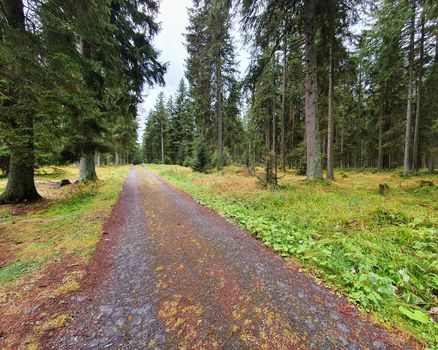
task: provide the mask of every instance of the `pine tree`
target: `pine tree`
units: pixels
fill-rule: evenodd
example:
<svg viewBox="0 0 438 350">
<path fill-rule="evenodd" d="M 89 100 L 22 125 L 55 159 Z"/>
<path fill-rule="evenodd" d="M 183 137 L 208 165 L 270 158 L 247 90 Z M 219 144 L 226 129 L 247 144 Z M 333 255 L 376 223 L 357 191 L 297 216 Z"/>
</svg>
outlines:
<svg viewBox="0 0 438 350">
<path fill-rule="evenodd" d="M 169 132 L 169 120 L 168 111 L 165 105 L 165 97 L 163 91 L 158 95 L 156 103 L 153 109 L 149 114 L 146 124 L 145 133 L 143 139 L 143 146 L 142 146 L 146 162 L 151 163 L 166 163 L 168 158 Z"/>
<path fill-rule="evenodd" d="M 412 116 L 413 94 L 413 84 L 414 74 L 413 70 L 414 60 L 414 46 L 415 24 L 415 13 L 416 5 L 415 0 L 411 0 L 411 10 L 409 30 L 409 42 L 408 65 L 408 85 L 407 104 L 406 115 L 405 138 L 404 156 L 403 169 L 403 175 L 406 176 L 410 172 L 411 166 L 410 160 L 411 146 L 411 122 Z"/>
<path fill-rule="evenodd" d="M 169 113 L 169 156 L 171 163 L 183 165 L 184 164 L 188 165 L 193 154 L 193 147 L 195 127 L 194 115 L 191 110 L 190 101 L 186 85 L 184 79 L 181 79 L 178 86 L 171 113 Z"/>
<path fill-rule="evenodd" d="M 221 169 L 224 164 L 224 130 L 228 127 L 224 126 L 224 108 L 233 90 L 236 71 L 236 66 L 234 54 L 234 46 L 230 35 L 231 19 L 231 1 L 207 0 L 202 1 L 196 0 L 189 12 L 190 23 L 186 37 L 188 54 L 186 76 L 189 83 L 190 94 L 193 100 L 197 126 L 204 135 L 204 139 L 210 141 L 209 148 L 217 154 L 217 168 Z M 216 145 L 210 140 L 217 139 Z"/>
</svg>

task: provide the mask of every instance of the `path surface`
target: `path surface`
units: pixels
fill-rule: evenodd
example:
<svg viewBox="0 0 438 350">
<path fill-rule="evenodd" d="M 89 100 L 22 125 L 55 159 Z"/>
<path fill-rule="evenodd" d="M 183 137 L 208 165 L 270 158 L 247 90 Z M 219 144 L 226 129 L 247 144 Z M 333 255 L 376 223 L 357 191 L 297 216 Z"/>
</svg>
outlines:
<svg viewBox="0 0 438 350">
<path fill-rule="evenodd" d="M 112 244 L 99 247 L 89 281 L 91 288 L 86 288 L 70 303 L 77 309 L 65 331 L 52 342 L 51 347 L 57 349 L 330 349 L 415 349 L 398 334 L 371 323 L 340 298 L 282 259 L 245 231 L 230 223 L 210 210 L 198 204 L 191 198 L 140 167 L 136 167 L 129 174 L 118 204 L 112 214 L 117 218 L 104 239 Z"/>
</svg>

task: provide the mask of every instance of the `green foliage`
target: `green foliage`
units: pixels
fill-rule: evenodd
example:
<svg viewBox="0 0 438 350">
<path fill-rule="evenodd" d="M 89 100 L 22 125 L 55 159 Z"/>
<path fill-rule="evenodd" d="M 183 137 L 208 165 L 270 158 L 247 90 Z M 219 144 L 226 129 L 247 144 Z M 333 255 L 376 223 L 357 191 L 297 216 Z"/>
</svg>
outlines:
<svg viewBox="0 0 438 350">
<path fill-rule="evenodd" d="M 207 151 L 205 142 L 202 137 L 198 137 L 194 146 L 194 151 L 192 163 L 193 170 L 197 171 L 198 172 L 204 172 L 207 168 L 208 164 Z"/>
<path fill-rule="evenodd" d="M 164 157 L 164 163 L 168 159 L 169 139 L 169 118 L 168 111 L 165 107 L 164 94 L 160 93 L 157 99 L 155 107 L 149 114 L 147 119 L 145 131 L 142 144 L 144 160 L 148 163 L 162 163 L 162 157 Z M 162 154 L 162 142 L 163 144 L 163 148 L 164 154 Z"/>
<path fill-rule="evenodd" d="M 0 109 L 0 148 L 6 147 L 11 160 L 11 180 L 0 200 L 4 202 L 32 200 L 39 197 L 35 189 L 33 178 L 33 168 L 40 165 L 74 161 L 86 156 L 90 159 L 97 153 L 115 153 L 116 163 L 125 163 L 135 154 L 137 105 L 141 102 L 143 85 L 164 84 L 163 76 L 167 67 L 158 61 L 158 52 L 150 42 L 160 29 L 155 20 L 158 9 L 158 0 L 122 0 L 114 2 L 57 2 L 49 0 L 32 4 L 22 1 L 14 1 L 0 9 Z M 8 161 L 2 156 L 2 163 Z M 90 161 L 90 169 L 95 165 Z"/>
</svg>

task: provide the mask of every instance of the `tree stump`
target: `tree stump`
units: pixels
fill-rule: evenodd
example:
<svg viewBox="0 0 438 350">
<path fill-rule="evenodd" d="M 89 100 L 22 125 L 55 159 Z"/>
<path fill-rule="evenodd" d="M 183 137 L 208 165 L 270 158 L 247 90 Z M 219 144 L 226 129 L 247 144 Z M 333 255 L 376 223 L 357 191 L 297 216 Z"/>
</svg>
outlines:
<svg viewBox="0 0 438 350">
<path fill-rule="evenodd" d="M 389 186 L 385 183 L 381 184 L 379 184 L 379 194 L 381 195 L 385 195 L 389 189 Z"/>
<path fill-rule="evenodd" d="M 60 181 L 59 181 L 55 184 L 55 188 L 59 188 L 67 185 L 70 185 L 71 183 L 68 179 L 64 179 Z"/>
</svg>

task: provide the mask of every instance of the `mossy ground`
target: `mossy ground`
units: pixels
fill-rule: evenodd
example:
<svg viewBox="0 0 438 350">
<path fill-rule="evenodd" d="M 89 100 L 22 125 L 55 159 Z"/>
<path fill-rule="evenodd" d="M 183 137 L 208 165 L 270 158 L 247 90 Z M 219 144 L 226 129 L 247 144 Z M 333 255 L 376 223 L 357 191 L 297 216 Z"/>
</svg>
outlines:
<svg viewBox="0 0 438 350">
<path fill-rule="evenodd" d="M 420 180 L 430 180 L 437 184 L 438 176 L 424 173 L 404 179 L 399 171 L 379 172 L 352 170 L 337 170 L 335 181 L 308 181 L 292 172 L 280 173 L 279 189 L 266 191 L 244 167 L 229 167 L 220 173 L 214 172 L 207 174 L 193 173 L 190 169 L 177 166 L 147 165 L 146 167 L 192 195 L 199 201 L 243 226 L 284 257 L 296 259 L 326 283 L 346 294 L 352 302 L 367 311 L 371 311 L 380 321 L 394 324 L 414 334 L 428 343 L 431 349 L 438 345 L 438 326 L 429 314 L 430 309 L 437 306 L 438 276 L 438 214 L 438 185 L 420 187 Z M 387 194 L 383 196 L 378 193 L 379 184 L 388 184 Z"/>
<path fill-rule="evenodd" d="M 40 169 L 36 177 L 37 189 L 45 199 L 34 203 L 0 206 L 0 307 L 4 318 L 15 318 L 16 323 L 23 322 L 23 329 L 29 324 L 28 344 L 36 344 L 31 339 L 38 339 L 39 333 L 53 329 L 55 324 L 61 326 L 67 318 L 64 313 L 60 312 L 61 317 L 52 319 L 51 309 L 44 310 L 45 306 L 51 304 L 47 300 L 60 300 L 68 294 L 79 289 L 84 272 L 101 237 L 103 226 L 119 196 L 124 181 L 129 170 L 129 166 L 117 167 L 102 167 L 97 169 L 99 180 L 93 183 L 77 184 L 66 186 L 58 189 L 54 187 L 54 182 L 67 178 L 72 182 L 78 178 L 78 168 L 70 166 L 58 168 L 51 167 Z M 13 334 L 15 325 L 11 320 L 5 327 L 10 334 L 6 334 L 6 344 L 20 344 L 20 334 Z M 35 316 L 39 321 L 31 320 L 28 313 L 31 308 L 36 308 Z M 0 182 L 0 188 L 6 184 L 4 177 Z"/>
</svg>

